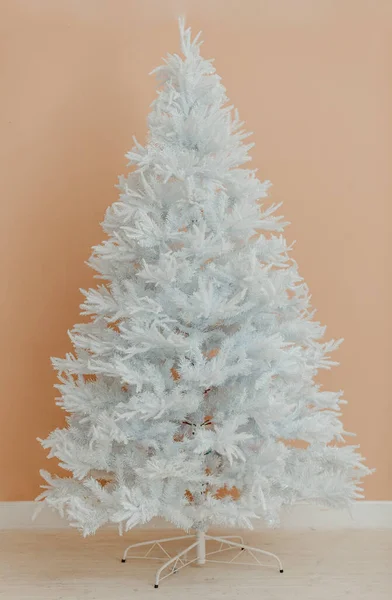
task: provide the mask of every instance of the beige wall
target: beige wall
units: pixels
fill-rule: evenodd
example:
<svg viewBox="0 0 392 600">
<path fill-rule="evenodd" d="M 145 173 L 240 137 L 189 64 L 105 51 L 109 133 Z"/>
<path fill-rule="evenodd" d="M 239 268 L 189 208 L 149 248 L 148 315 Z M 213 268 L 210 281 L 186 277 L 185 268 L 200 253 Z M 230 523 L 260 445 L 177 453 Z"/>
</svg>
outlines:
<svg viewBox="0 0 392 600">
<path fill-rule="evenodd" d="M 377 472 L 365 482 L 366 499 L 392 499 L 391 320 L 391 274 L 387 258 L 391 220 L 391 45 L 392 3 L 388 0 L 198 0 L 194 2 L 115 0 L 1 0 L 1 90 L 0 98 L 1 140 L 1 251 L 3 291 L 1 297 L 1 347 L 0 500 L 31 500 L 39 492 L 38 468 L 50 466 L 35 439 L 62 423 L 63 415 L 54 403 L 54 377 L 48 356 L 61 356 L 71 348 L 65 332 L 78 320 L 79 288 L 92 285 L 92 273 L 84 264 L 91 246 L 103 238 L 99 225 L 106 207 L 116 199 L 116 176 L 125 170 L 124 152 L 132 146 L 132 133 L 144 140 L 148 107 L 155 95 L 155 83 L 148 73 L 166 52 L 179 49 L 176 16 L 184 12 L 194 31 L 204 30 L 204 55 L 216 58 L 216 65 L 231 98 L 255 136 L 254 165 L 260 168 L 260 176 L 274 181 L 273 199 L 284 200 L 284 214 L 293 224 L 287 231 L 288 239 L 296 239 L 295 257 L 310 288 L 319 319 L 328 325 L 328 334 L 347 339 L 336 356 L 342 365 L 322 378 L 331 389 L 345 389 L 349 404 L 344 411 L 345 429 L 357 432 L 362 451 Z"/>
</svg>

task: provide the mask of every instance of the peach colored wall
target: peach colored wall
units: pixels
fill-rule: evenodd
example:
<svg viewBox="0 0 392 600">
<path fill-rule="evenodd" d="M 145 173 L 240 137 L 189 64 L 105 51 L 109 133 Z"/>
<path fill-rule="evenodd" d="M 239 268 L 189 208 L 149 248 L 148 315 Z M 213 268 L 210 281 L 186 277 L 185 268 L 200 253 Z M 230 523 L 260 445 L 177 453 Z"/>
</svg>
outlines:
<svg viewBox="0 0 392 600">
<path fill-rule="evenodd" d="M 292 223 L 286 234 L 297 241 L 295 256 L 310 287 L 319 319 L 328 325 L 328 334 L 347 339 L 336 357 L 342 365 L 322 379 L 333 389 L 344 388 L 350 405 L 343 411 L 346 429 L 357 432 L 362 451 L 377 472 L 366 481 L 366 499 L 392 499 L 391 371 L 391 273 L 389 267 L 391 216 L 391 45 L 392 3 L 388 0 L 200 0 L 193 2 L 117 0 L 1 0 L 1 12 L 1 192 L 2 196 L 0 256 L 2 262 L 1 331 L 1 500 L 31 500 L 39 492 L 38 468 L 50 466 L 35 439 L 62 423 L 63 415 L 54 403 L 54 376 L 49 361 L 50 355 L 61 356 L 71 348 L 65 331 L 78 321 L 79 288 L 92 285 L 92 273 L 84 264 L 92 246 L 103 238 L 99 225 L 106 207 L 116 199 L 116 176 L 125 170 L 124 152 L 132 146 L 132 134 L 144 140 L 148 107 L 155 94 L 155 81 L 147 75 L 167 51 L 178 51 L 177 15 L 185 13 L 194 31 L 203 30 L 205 56 L 214 58 L 230 97 L 254 134 L 253 164 L 259 167 L 261 177 L 273 180 L 273 199 L 284 200 L 284 214 Z"/>
</svg>

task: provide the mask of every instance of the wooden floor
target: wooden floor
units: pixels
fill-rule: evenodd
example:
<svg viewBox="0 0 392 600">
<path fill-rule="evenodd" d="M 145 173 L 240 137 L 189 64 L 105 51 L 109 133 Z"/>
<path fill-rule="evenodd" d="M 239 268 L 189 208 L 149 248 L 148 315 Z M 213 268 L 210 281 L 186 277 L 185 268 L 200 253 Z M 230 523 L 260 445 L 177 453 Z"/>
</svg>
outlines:
<svg viewBox="0 0 392 600">
<path fill-rule="evenodd" d="M 228 566 L 211 563 L 201 567 L 188 566 L 162 582 L 157 590 L 153 588 L 155 570 L 160 562 L 130 560 L 123 565 L 120 560 L 125 546 L 133 542 L 173 535 L 167 531 L 137 530 L 120 537 L 113 531 L 106 531 L 85 539 L 73 530 L 45 531 L 0 531 L 0 598 L 6 600 L 122 600 L 129 599 L 218 600 L 222 599 L 261 600 L 341 600 L 390 600 L 392 596 L 392 530 L 355 530 L 322 532 L 310 531 L 291 531 L 245 532 L 246 542 L 279 554 L 284 564 L 285 573 L 259 567 Z M 182 547 L 171 544 L 170 550 Z"/>
</svg>

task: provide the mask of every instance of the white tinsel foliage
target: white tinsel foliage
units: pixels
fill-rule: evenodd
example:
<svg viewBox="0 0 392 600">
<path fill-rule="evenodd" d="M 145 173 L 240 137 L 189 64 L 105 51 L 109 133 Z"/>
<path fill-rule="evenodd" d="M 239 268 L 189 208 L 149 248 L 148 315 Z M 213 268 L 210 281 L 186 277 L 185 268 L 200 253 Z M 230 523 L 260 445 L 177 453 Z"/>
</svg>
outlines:
<svg viewBox="0 0 392 600">
<path fill-rule="evenodd" d="M 107 211 L 102 227 L 109 238 L 94 248 L 90 263 L 104 283 L 83 293 L 82 314 L 91 317 L 87 323 L 76 325 L 70 333 L 75 352 L 52 362 L 59 373 L 59 405 L 69 414 L 66 427 L 52 432 L 42 443 L 71 475 L 66 479 L 42 473 L 48 483 L 40 498 L 88 535 L 107 522 L 119 523 L 120 532 L 160 515 L 178 527 L 205 529 L 212 524 L 251 527 L 254 517 L 277 525 L 282 507 L 304 501 L 342 508 L 361 495 L 360 478 L 368 472 L 354 446 L 343 446 L 345 433 L 340 418 L 341 392 L 326 392 L 314 381 L 318 371 L 334 365 L 329 356 L 340 341 L 322 341 L 326 329 L 313 319 L 308 292 L 282 234 L 285 224 L 275 205 L 262 205 L 270 183 L 257 179 L 255 171 L 244 168 L 252 144 L 243 143 L 247 135 L 210 60 L 200 57 L 200 43 L 180 21 L 182 57 L 172 54 L 155 70 L 160 86 L 148 120 L 149 134 L 146 146 L 137 143 L 127 156 L 134 170 L 119 179 L 120 198 Z"/>
</svg>

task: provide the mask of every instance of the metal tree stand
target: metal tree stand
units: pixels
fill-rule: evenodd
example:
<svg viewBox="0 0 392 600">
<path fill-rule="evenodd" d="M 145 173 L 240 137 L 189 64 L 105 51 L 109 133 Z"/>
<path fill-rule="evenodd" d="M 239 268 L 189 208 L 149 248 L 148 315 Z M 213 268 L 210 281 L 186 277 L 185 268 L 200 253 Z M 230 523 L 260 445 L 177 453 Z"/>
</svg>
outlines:
<svg viewBox="0 0 392 600">
<path fill-rule="evenodd" d="M 273 558 L 278 564 L 280 573 L 283 573 L 283 567 L 279 557 L 272 553 L 261 549 L 252 547 L 245 545 L 241 536 L 223 536 L 217 537 L 208 535 L 203 531 L 197 531 L 195 535 L 189 535 L 159 539 L 133 544 L 127 547 L 123 555 L 122 562 L 126 562 L 129 549 L 150 546 L 145 555 L 133 555 L 129 558 L 157 560 L 161 560 L 163 556 L 159 557 L 150 555 L 155 548 L 159 548 L 168 559 L 156 572 L 154 588 L 158 588 L 159 582 L 192 563 L 203 565 L 207 562 L 211 562 L 228 564 L 247 565 L 253 566 L 257 565 L 271 568 L 272 565 L 266 564 L 259 561 L 257 554 L 262 554 Z M 162 545 L 163 543 L 185 539 L 192 539 L 196 540 L 183 550 L 172 557 Z M 238 547 L 238 552 L 229 560 L 215 560 L 207 557 Z M 206 541 L 214 541 L 220 543 L 220 548 L 206 553 Z M 235 562 L 238 557 L 245 552 L 247 552 L 254 560 L 254 562 Z M 196 552 L 196 557 L 188 558 L 188 553 L 194 548 Z M 170 566 L 169 572 L 161 577 L 162 572 Z"/>
</svg>

